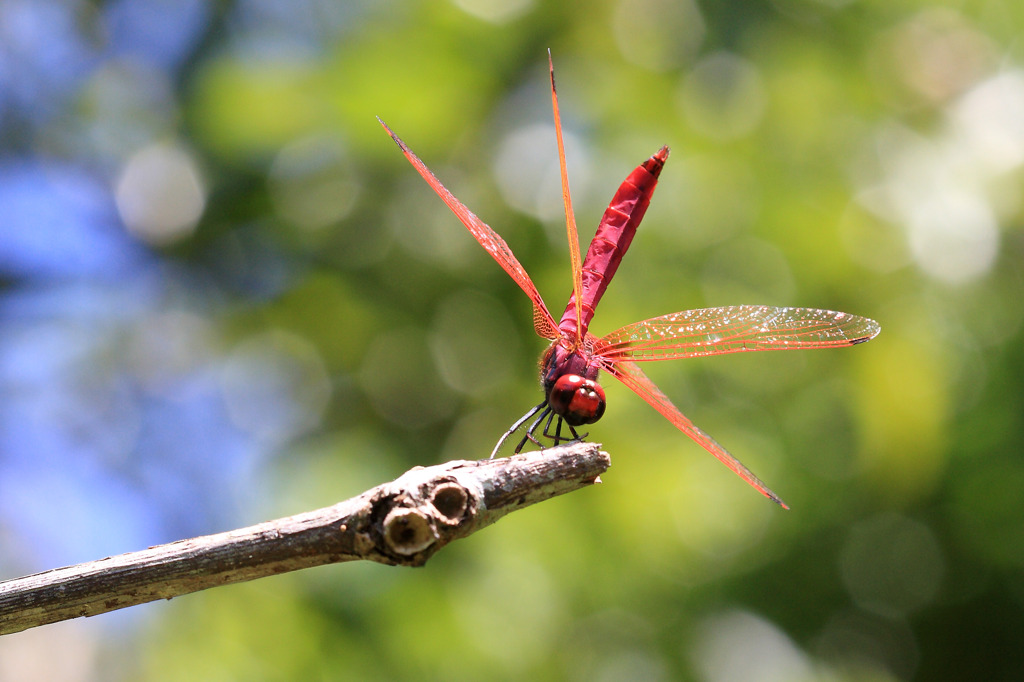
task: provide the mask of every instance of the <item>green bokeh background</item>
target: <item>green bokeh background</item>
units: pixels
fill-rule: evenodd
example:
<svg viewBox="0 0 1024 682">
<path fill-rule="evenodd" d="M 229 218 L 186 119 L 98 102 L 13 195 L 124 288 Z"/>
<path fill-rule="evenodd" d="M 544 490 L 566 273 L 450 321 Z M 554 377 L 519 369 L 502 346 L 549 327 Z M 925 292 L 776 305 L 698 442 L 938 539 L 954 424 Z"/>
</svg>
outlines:
<svg viewBox="0 0 1024 682">
<path fill-rule="evenodd" d="M 673 150 L 646 218 L 594 321 L 596 335 L 636 320 L 682 309 L 748 303 L 832 308 L 878 319 L 883 333 L 869 344 L 839 351 L 759 353 L 654 364 L 644 368 L 685 413 L 754 470 L 793 507 L 786 513 L 759 496 L 623 387 L 606 382 L 609 412 L 590 432 L 613 456 L 604 484 L 525 510 L 444 551 L 422 570 L 345 564 L 214 590 L 144 608 L 130 628 L 111 629 L 106 616 L 5 638 L 2 649 L 81 651 L 75 679 L 330 680 L 1012 680 L 1024 677 L 1024 460 L 1022 456 L 1024 71 L 1020 68 L 1024 5 L 1009 0 L 982 2 L 867 1 L 683 2 L 648 0 L 571 4 L 461 0 L 457 2 L 313 3 L 315 47 L 288 50 L 259 38 L 276 30 L 273 16 L 241 25 L 239 3 L 217 3 L 202 38 L 172 81 L 177 109 L 123 157 L 156 142 L 185 151 L 202 177 L 203 212 L 188 229 L 168 235 L 134 234 L 159 260 L 205 274 L 176 303 L 202 310 L 224 362 L 253 338 L 298 361 L 308 425 L 254 464 L 257 484 L 234 521 L 241 525 L 331 504 L 419 465 L 486 456 L 499 433 L 539 399 L 535 360 L 545 345 L 532 334 L 529 303 L 408 165 L 374 119 L 380 115 L 468 206 L 507 240 L 557 315 L 570 286 L 547 84 L 547 47 L 554 55 L 580 237 L 585 243 L 619 180 L 664 143 Z M 67 117 L 102 118 L 108 93 L 93 80 L 70 102 Z"/>
</svg>

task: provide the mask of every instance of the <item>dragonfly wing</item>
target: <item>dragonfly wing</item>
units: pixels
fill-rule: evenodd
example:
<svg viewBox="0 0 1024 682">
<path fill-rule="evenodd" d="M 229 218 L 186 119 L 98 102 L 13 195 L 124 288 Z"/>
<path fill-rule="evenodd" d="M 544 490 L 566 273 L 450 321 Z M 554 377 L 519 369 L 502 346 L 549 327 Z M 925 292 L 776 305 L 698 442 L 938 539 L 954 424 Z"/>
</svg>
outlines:
<svg viewBox="0 0 1024 682">
<path fill-rule="evenodd" d="M 730 306 L 677 312 L 628 325 L 605 336 L 595 344 L 594 355 L 615 362 L 624 360 L 643 361 L 685 358 L 748 351 L 826 348 L 850 346 L 868 341 L 879 333 L 881 327 L 874 320 L 841 312 L 807 308 L 760 306 Z"/>
<path fill-rule="evenodd" d="M 582 341 L 583 331 L 581 294 L 582 290 L 582 265 L 577 228 L 572 205 L 569 187 L 563 137 L 555 81 L 553 63 L 549 49 L 549 67 L 553 113 L 560 167 L 562 191 L 566 217 L 567 232 L 572 274 L 573 292 L 573 299 L 575 303 L 575 335 L 574 342 L 577 347 Z"/>
<path fill-rule="evenodd" d="M 789 508 L 776 493 L 770 489 L 744 465 L 679 411 L 674 405 L 641 370 L 638 365 L 627 361 L 620 361 L 616 363 L 602 363 L 603 369 L 618 379 L 647 402 L 694 441 L 705 449 L 750 485 L 767 497 L 784 508 Z"/>
<path fill-rule="evenodd" d="M 535 331 L 542 337 L 552 339 L 558 335 L 557 326 L 534 284 L 525 270 L 504 240 L 465 206 L 450 192 L 443 185 L 429 169 L 389 127 L 378 116 L 378 120 L 413 166 L 484 248 L 522 289 L 533 302 L 534 309 L 533 314 Z"/>
</svg>

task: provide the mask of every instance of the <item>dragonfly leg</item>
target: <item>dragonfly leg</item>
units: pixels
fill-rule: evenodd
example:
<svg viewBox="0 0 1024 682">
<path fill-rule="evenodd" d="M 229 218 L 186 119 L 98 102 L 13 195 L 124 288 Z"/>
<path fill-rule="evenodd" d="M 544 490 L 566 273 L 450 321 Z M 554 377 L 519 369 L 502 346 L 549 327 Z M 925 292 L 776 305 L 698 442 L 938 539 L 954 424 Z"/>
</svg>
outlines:
<svg viewBox="0 0 1024 682">
<path fill-rule="evenodd" d="M 494 458 L 498 451 L 507 439 L 514 433 L 527 421 L 543 408 L 547 407 L 547 401 L 545 400 L 530 410 L 519 419 L 502 435 L 492 451 L 490 459 Z M 525 440 L 517 446 L 515 452 L 518 453 L 525 444 Z"/>
<path fill-rule="evenodd" d="M 543 449 L 545 446 L 536 434 L 539 429 L 541 437 L 552 440 L 554 445 L 558 445 L 563 442 L 569 442 L 568 438 L 563 437 L 562 432 L 563 422 L 568 427 L 572 437 L 572 442 L 582 441 L 588 434 L 581 435 L 559 415 L 555 414 L 552 408 L 546 400 L 530 410 L 514 423 L 499 439 L 490 456 L 492 460 L 505 442 L 528 421 L 536 415 L 536 419 L 525 429 L 524 435 L 513 451 L 517 454 L 526 446 L 527 442 L 532 442 Z M 555 431 L 551 433 L 552 422 L 555 422 Z"/>
<path fill-rule="evenodd" d="M 555 446 L 559 445 L 564 439 L 561 434 L 563 422 L 563 418 L 559 415 L 555 428 L 555 434 L 550 433 L 551 417 L 545 425 L 543 436 L 552 440 Z"/>
<path fill-rule="evenodd" d="M 553 440 L 554 445 L 558 445 L 563 442 L 582 442 L 590 433 L 579 434 L 574 427 L 566 422 L 559 416 L 555 426 L 555 431 L 553 435 L 550 431 L 550 428 L 554 415 L 553 411 L 549 416 L 544 428 L 542 435 L 547 438 Z M 561 433 L 563 423 L 568 427 L 572 435 L 572 438 L 563 437 Z M 531 427 L 531 434 L 538 424 L 540 419 Z M 536 439 L 530 438 L 536 443 Z"/>
<path fill-rule="evenodd" d="M 550 434 L 550 428 L 553 420 L 555 416 L 555 414 L 552 410 L 548 416 L 548 417 L 543 429 L 542 434 L 545 438 L 554 439 L 554 445 L 558 445 L 558 440 Z M 560 427 L 562 419 L 560 416 L 558 419 L 558 426 Z"/>
<path fill-rule="evenodd" d="M 568 425 L 573 438 L 573 442 L 580 442 L 584 440 L 590 433 L 584 433 L 582 436 L 578 434 L 572 425 Z"/>
<path fill-rule="evenodd" d="M 534 436 L 534 434 L 542 420 L 547 416 L 550 423 L 552 413 L 551 407 L 545 402 L 533 411 L 534 413 L 538 409 L 543 406 L 544 408 L 540 415 L 526 430 L 524 437 L 516 447 L 515 452 L 517 455 L 525 445 L 528 440 L 539 446 L 543 449 L 544 445 Z"/>
</svg>

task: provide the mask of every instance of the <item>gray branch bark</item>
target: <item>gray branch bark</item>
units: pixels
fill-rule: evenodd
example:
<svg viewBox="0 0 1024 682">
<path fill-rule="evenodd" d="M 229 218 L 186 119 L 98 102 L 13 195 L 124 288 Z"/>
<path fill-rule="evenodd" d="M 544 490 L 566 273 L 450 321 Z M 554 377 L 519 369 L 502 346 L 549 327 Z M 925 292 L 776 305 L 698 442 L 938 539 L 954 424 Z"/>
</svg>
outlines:
<svg viewBox="0 0 1024 682">
<path fill-rule="evenodd" d="M 610 458 L 594 443 L 577 443 L 495 460 L 455 461 L 435 466 L 414 468 L 397 479 L 332 506 L 231 531 L 179 541 L 139 551 L 0 582 L 0 635 L 77 617 L 90 616 L 159 599 L 168 599 L 219 585 L 236 583 L 329 563 L 368 560 L 391 565 L 420 566 L 451 541 L 468 536 L 516 510 L 595 483 L 610 464 Z"/>
</svg>

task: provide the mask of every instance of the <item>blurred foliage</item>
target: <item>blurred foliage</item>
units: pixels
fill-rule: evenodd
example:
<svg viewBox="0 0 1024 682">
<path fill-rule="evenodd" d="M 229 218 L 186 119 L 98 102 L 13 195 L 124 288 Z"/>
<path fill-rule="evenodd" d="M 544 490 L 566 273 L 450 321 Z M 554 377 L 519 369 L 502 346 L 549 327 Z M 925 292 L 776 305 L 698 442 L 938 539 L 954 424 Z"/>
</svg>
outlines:
<svg viewBox="0 0 1024 682">
<path fill-rule="evenodd" d="M 554 52 L 576 214 L 585 241 L 622 177 L 665 143 L 674 149 L 642 228 L 596 316 L 595 333 L 677 309 L 745 303 L 825 307 L 877 318 L 884 331 L 872 344 L 838 352 L 738 355 L 651 366 L 650 375 L 682 409 L 775 488 L 794 509 L 777 510 L 622 387 L 608 384 L 609 414 L 590 431 L 614 456 L 603 485 L 523 511 L 441 554 L 423 571 L 352 565 L 325 567 L 0 639 L 0 679 L 201 679 L 872 680 L 1019 679 L 1024 673 L 1024 271 L 1024 73 L 1020 43 L 1024 5 L 1014 2 L 620 0 L 587 5 L 502 0 L 354 2 L 5 0 L 0 6 L 0 567 L 5 578 L 328 505 L 418 465 L 485 456 L 506 426 L 539 400 L 529 303 L 396 151 L 374 117 L 383 117 L 460 199 L 505 237 L 557 314 L 570 288 L 544 50 Z"/>
</svg>

